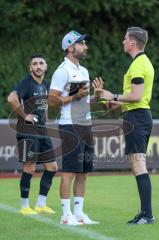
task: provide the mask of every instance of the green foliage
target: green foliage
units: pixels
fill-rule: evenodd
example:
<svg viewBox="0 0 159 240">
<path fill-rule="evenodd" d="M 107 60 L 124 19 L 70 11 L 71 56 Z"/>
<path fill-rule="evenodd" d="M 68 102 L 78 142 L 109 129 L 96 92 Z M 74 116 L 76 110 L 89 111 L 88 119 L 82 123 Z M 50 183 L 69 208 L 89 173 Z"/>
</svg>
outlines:
<svg viewBox="0 0 159 240">
<path fill-rule="evenodd" d="M 159 4 L 157 0 L 133 0 L 116 0 L 112 1 L 100 0 L 84 0 L 83 2 L 71 0 L 0 0 L 0 30 L 1 34 L 0 45 L 0 93 L 1 97 L 0 112 L 0 118 L 7 118 L 9 114 L 10 110 L 6 100 L 8 94 L 13 88 L 15 84 L 27 74 L 27 67 L 29 58 L 32 53 L 40 52 L 46 55 L 49 67 L 47 75 L 48 82 L 51 78 L 51 75 L 63 58 L 64 54 L 61 48 L 61 40 L 65 33 L 73 29 L 83 33 L 89 33 L 91 37 L 89 43 L 89 48 L 87 60 L 83 64 L 89 69 L 91 80 L 96 76 L 103 76 L 105 83 L 105 87 L 115 92 L 122 92 L 122 82 L 123 76 L 131 60 L 130 58 L 123 53 L 123 48 L 122 43 L 126 29 L 130 26 L 141 26 L 148 29 L 150 39 L 146 50 L 155 68 L 155 79 L 152 104 L 153 117 L 158 118 L 159 113 L 157 105 L 157 101 L 159 96 L 159 86 L 157 82 L 159 73 L 158 66 L 159 59 L 158 54 L 159 25 L 158 16 L 159 18 L 158 7 Z"/>
</svg>

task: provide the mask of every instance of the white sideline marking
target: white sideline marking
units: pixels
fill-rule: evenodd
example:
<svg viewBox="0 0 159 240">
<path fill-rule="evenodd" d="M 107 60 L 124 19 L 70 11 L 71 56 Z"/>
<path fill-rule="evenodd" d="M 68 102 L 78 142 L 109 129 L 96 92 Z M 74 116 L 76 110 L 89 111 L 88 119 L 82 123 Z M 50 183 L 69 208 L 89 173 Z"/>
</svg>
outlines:
<svg viewBox="0 0 159 240">
<path fill-rule="evenodd" d="M 40 222 L 42 222 L 48 224 L 54 225 L 54 226 L 59 228 L 63 230 L 67 230 L 77 234 L 81 235 L 90 239 L 103 240 L 117 240 L 117 239 L 103 235 L 94 231 L 83 228 L 83 226 L 69 226 L 61 225 L 53 219 L 52 219 L 48 217 L 44 217 L 40 215 L 31 215 L 29 216 L 24 216 L 30 218 L 31 218 Z M 14 208 L 8 205 L 5 205 L 0 203 L 0 209 L 6 211 L 14 213 L 19 214 L 19 209 Z"/>
</svg>

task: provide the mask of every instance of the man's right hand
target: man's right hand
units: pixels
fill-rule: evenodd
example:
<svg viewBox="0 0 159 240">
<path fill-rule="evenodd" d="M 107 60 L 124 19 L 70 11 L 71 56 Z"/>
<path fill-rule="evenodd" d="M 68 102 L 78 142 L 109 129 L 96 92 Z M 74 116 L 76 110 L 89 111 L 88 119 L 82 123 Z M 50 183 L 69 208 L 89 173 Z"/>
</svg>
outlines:
<svg viewBox="0 0 159 240">
<path fill-rule="evenodd" d="M 86 85 L 85 85 L 79 89 L 77 95 L 78 98 L 82 98 L 88 95 L 89 93 L 89 87 Z"/>
<path fill-rule="evenodd" d="M 24 119 L 25 121 L 30 122 L 33 124 L 38 122 L 38 116 L 36 115 L 31 114 L 27 114 Z"/>
</svg>

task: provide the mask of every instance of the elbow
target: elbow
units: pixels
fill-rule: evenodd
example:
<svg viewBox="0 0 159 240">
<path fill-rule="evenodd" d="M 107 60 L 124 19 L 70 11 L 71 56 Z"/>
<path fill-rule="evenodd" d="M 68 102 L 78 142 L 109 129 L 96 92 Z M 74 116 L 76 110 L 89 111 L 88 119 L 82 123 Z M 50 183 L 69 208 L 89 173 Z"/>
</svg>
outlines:
<svg viewBox="0 0 159 240">
<path fill-rule="evenodd" d="M 53 105 L 52 100 L 50 96 L 48 96 L 48 105 L 51 106 Z"/>
<path fill-rule="evenodd" d="M 49 96 L 48 99 L 48 106 L 55 107 L 55 101 L 52 99 L 54 98 Z"/>
<path fill-rule="evenodd" d="M 11 95 L 10 94 L 7 98 L 7 101 L 10 105 L 13 101 L 13 99 Z"/>
<path fill-rule="evenodd" d="M 54 107 L 58 107 L 62 106 L 62 103 L 60 99 L 55 96 L 49 96 L 48 99 L 48 105 Z"/>
</svg>

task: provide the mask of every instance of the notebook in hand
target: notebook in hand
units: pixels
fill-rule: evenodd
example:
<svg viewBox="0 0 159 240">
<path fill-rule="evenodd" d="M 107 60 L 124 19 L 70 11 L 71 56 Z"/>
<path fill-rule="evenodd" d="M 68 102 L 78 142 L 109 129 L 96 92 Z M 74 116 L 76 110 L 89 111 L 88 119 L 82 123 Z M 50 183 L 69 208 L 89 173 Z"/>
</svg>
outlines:
<svg viewBox="0 0 159 240">
<path fill-rule="evenodd" d="M 78 93 L 78 90 L 88 83 L 88 81 L 84 81 L 82 82 L 72 82 L 70 85 L 69 96 L 71 96 Z"/>
</svg>

